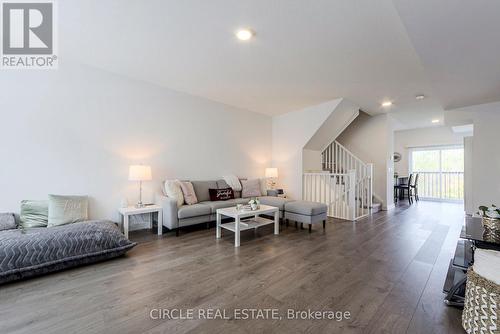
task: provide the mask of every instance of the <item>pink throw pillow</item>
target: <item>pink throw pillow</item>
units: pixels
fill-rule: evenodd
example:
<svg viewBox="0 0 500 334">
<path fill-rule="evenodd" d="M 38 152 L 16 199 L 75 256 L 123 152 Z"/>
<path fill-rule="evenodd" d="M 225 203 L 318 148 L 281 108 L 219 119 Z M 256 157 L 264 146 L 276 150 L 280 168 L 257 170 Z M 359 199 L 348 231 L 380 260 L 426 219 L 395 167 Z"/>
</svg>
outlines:
<svg viewBox="0 0 500 334">
<path fill-rule="evenodd" d="M 242 188 L 242 198 L 255 197 L 262 196 L 261 191 L 260 184 L 260 180 L 258 179 L 253 179 L 249 180 L 241 180 Z"/>
<path fill-rule="evenodd" d="M 184 199 L 186 204 L 190 205 L 198 203 L 198 200 L 194 190 L 194 188 L 191 182 L 180 182 L 180 186 L 183 193 Z"/>
</svg>

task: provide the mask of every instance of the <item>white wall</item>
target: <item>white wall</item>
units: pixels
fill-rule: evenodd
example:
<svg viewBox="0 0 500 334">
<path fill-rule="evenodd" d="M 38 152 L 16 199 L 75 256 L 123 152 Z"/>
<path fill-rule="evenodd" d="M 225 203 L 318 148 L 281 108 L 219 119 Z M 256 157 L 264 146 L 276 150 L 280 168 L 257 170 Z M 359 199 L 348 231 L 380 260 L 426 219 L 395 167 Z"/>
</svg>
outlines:
<svg viewBox="0 0 500 334">
<path fill-rule="evenodd" d="M 302 167 L 303 172 L 321 172 L 322 170 L 322 152 L 320 151 L 313 150 L 303 149 L 302 158 L 303 156 L 303 169 Z"/>
<path fill-rule="evenodd" d="M 19 202 L 23 199 L 45 199 L 49 193 L 62 194 L 85 194 L 91 196 L 90 211 L 91 217 L 117 219 L 116 209 L 124 196 L 131 203 L 136 203 L 138 195 L 138 185 L 127 180 L 128 166 L 139 162 L 152 165 L 154 181 L 145 184 L 144 196 L 146 203 L 153 200 L 153 192 L 159 189 L 161 179 L 167 178 L 214 179 L 228 173 L 251 177 L 263 176 L 265 167 L 270 165 L 271 158 L 272 120 L 267 116 L 242 110 L 91 68 L 75 66 L 62 66 L 57 71 L 2 71 L 0 78 L 0 110 L 2 122 L 0 133 L 0 212 L 10 211 L 19 212 Z"/>
<path fill-rule="evenodd" d="M 335 109 L 318 129 L 307 143 L 304 148 L 310 150 L 321 152 L 337 138 L 360 114 L 360 107 L 346 99 L 342 98 L 340 102 L 335 107 Z"/>
<path fill-rule="evenodd" d="M 381 201 L 384 209 L 392 208 L 393 204 L 393 185 L 392 181 L 393 169 L 392 155 L 393 149 L 393 120 L 388 114 L 374 116 L 370 116 L 362 112 L 359 117 L 352 123 L 347 128 L 337 139 L 337 140 L 355 155 L 366 163 L 373 163 L 374 167 L 373 186 L 374 195 Z"/>
<path fill-rule="evenodd" d="M 459 135 L 454 134 L 450 127 L 441 126 L 440 127 L 424 128 L 399 131 L 394 132 L 394 151 L 400 153 L 402 157 L 401 161 L 394 163 L 395 171 L 401 176 L 409 176 L 409 153 L 411 148 L 419 147 L 432 146 L 455 145 L 463 145 L 463 137 Z"/>
<path fill-rule="evenodd" d="M 474 160 L 473 153 L 473 145 L 474 137 L 465 137 L 464 140 L 464 206 L 466 214 L 472 215 L 478 210 L 474 208 L 473 193 L 473 164 Z"/>
<path fill-rule="evenodd" d="M 478 107 L 474 119 L 474 132 L 472 154 L 473 159 L 472 172 L 472 187 L 473 191 L 472 198 L 474 210 L 477 210 L 478 206 L 483 205 L 492 205 L 490 204 L 500 205 L 500 156 L 499 152 L 500 136 L 500 102 L 489 106 L 484 109 Z"/>
<path fill-rule="evenodd" d="M 272 151 L 273 163 L 279 170 L 279 180 L 278 185 L 284 188 L 288 196 L 299 200 L 302 196 L 303 148 L 341 101 L 341 99 L 336 99 L 325 103 L 282 115 L 273 117 L 272 124 Z"/>
<path fill-rule="evenodd" d="M 499 129 L 500 119 L 500 102 L 496 102 L 446 111 L 445 118 L 447 124 L 459 125 L 472 123 L 474 126 L 474 134 L 472 140 L 472 156 L 471 160 L 472 178 L 470 181 L 472 185 L 472 194 L 471 198 L 472 204 L 466 207 L 467 213 L 476 213 L 478 205 L 489 205 L 493 204 L 500 205 L 500 155 L 498 152 L 498 148 L 500 141 L 500 133 Z"/>
</svg>

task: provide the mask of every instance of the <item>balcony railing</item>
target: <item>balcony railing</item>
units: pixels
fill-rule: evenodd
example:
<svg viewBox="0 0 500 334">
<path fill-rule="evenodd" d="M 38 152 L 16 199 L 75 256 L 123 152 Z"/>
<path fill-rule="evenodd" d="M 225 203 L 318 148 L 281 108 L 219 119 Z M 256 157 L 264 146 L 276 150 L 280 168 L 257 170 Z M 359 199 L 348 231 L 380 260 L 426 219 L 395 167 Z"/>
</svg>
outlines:
<svg viewBox="0 0 500 334">
<path fill-rule="evenodd" d="M 419 197 L 425 199 L 449 200 L 456 201 L 462 201 L 464 198 L 464 172 L 414 172 L 419 174 L 418 189 Z"/>
</svg>

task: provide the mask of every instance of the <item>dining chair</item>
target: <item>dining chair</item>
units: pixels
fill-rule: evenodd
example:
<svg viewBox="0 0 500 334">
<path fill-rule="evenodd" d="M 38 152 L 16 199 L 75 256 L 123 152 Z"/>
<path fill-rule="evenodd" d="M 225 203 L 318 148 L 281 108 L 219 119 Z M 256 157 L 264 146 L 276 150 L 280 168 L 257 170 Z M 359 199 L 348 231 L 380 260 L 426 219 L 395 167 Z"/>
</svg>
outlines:
<svg viewBox="0 0 500 334">
<path fill-rule="evenodd" d="M 411 184 L 410 182 L 410 190 L 413 196 L 414 198 L 415 196 L 416 201 L 419 201 L 418 189 L 418 185 L 419 175 L 420 174 L 416 173 L 413 182 L 415 183 Z"/>
<path fill-rule="evenodd" d="M 408 184 L 403 184 L 395 186 L 395 190 L 397 189 L 398 193 L 399 191 L 403 192 L 401 193 L 404 197 L 404 191 L 406 190 L 408 195 L 408 199 L 410 206 L 412 203 L 412 185 L 414 185 L 414 180 L 415 176 L 412 172 L 409 177 Z"/>
</svg>

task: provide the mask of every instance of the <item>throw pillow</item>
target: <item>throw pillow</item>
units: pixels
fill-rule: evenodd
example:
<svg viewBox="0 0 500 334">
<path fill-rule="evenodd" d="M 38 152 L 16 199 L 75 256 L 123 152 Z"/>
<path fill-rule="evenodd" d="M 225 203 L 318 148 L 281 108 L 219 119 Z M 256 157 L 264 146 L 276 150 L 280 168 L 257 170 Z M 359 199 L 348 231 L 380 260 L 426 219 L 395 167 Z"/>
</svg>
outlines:
<svg viewBox="0 0 500 334">
<path fill-rule="evenodd" d="M 22 200 L 21 203 L 20 220 L 22 229 L 28 228 L 43 227 L 47 227 L 48 223 L 48 210 L 49 202 L 45 200 Z"/>
<path fill-rule="evenodd" d="M 228 176 L 223 176 L 223 178 L 229 186 L 230 187 L 235 191 L 241 191 L 242 189 L 242 185 L 238 177 L 234 175 L 226 175 Z"/>
<path fill-rule="evenodd" d="M 184 203 L 184 198 L 182 190 L 180 185 L 180 181 L 178 180 L 166 180 L 165 183 L 165 194 L 169 197 L 175 199 L 178 207 L 182 206 Z"/>
<path fill-rule="evenodd" d="M 71 196 L 49 195 L 48 216 L 48 227 L 52 227 L 74 223 L 84 221 L 88 219 L 88 196 Z"/>
<path fill-rule="evenodd" d="M 212 201 L 223 201 L 231 199 L 234 199 L 234 193 L 232 188 L 226 188 L 224 189 L 209 189 L 210 199 Z"/>
<path fill-rule="evenodd" d="M 11 213 L 0 213 L 0 231 L 14 229 L 18 228 L 17 227 L 17 226 L 14 215 Z"/>
<path fill-rule="evenodd" d="M 260 185 L 260 191 L 262 196 L 266 196 L 267 194 L 268 179 L 266 178 L 261 178 L 259 179 Z"/>
<path fill-rule="evenodd" d="M 260 187 L 260 183 L 259 179 L 251 179 L 249 180 L 241 180 L 242 188 L 242 197 L 244 198 L 253 197 L 257 197 L 262 195 Z"/>
<path fill-rule="evenodd" d="M 191 182 L 180 182 L 180 186 L 183 194 L 184 200 L 186 204 L 190 205 L 198 203 L 198 200 L 195 193 L 194 188 Z"/>
</svg>

